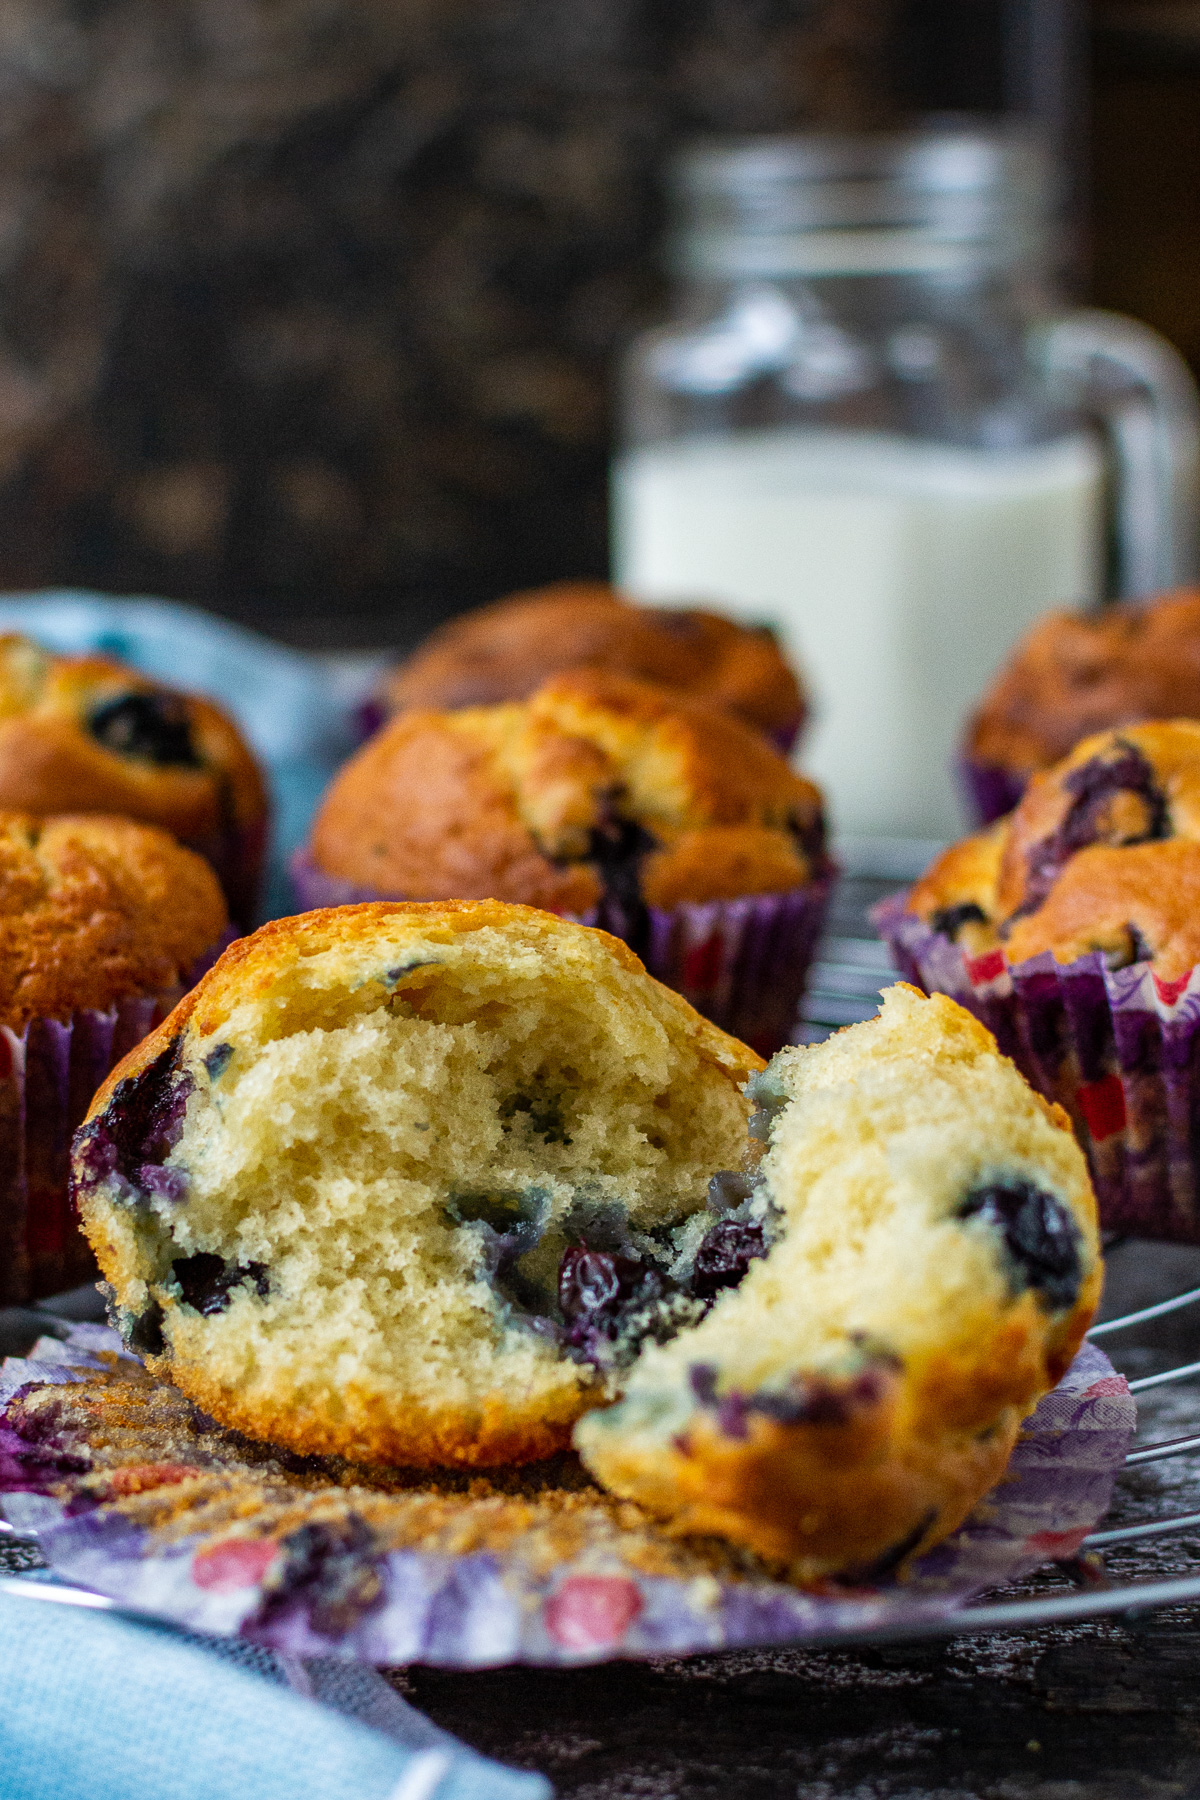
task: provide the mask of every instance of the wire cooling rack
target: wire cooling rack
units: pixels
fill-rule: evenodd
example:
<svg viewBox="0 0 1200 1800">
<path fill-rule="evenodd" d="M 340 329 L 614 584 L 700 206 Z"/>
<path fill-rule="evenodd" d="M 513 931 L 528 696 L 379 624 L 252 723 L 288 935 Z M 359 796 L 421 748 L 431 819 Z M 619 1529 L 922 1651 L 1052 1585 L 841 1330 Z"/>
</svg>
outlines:
<svg viewBox="0 0 1200 1800">
<path fill-rule="evenodd" d="M 1109 1270 L 1105 1304 L 1091 1335 L 1126 1375 L 1138 1400 L 1139 1428 L 1108 1515 L 1069 1561 L 1052 1564 L 944 1618 L 898 1627 L 848 1633 L 828 1642 L 865 1644 L 923 1637 L 1017 1631 L 1200 1604 L 1200 1250 L 1122 1239 L 1106 1245 Z M 800 1041 L 819 1042 L 834 1029 L 874 1015 L 880 989 L 896 978 L 885 949 L 871 930 L 866 911 L 875 901 L 914 878 L 939 845 L 913 840 L 851 841 L 839 847 L 845 875 L 834 899 L 802 1013 Z M 36 1550 L 0 1521 L 0 1593 L 17 1592 L 48 1602 L 119 1612 L 115 1601 L 39 1574 Z"/>
</svg>

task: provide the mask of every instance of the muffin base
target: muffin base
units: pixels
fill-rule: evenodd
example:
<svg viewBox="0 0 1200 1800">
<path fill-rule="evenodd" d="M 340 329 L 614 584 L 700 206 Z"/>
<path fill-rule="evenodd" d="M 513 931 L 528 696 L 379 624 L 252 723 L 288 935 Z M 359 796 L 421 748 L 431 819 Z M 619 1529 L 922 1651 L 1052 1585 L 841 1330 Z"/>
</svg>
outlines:
<svg viewBox="0 0 1200 1800">
<path fill-rule="evenodd" d="M 704 1016 L 767 1058 L 792 1039 L 808 974 L 838 871 L 831 867 L 803 888 L 705 903 L 683 903 L 673 909 L 639 908 L 636 913 L 609 899 L 573 919 L 607 931 L 633 948 L 651 975 L 680 994 Z M 305 847 L 293 855 L 289 867 L 297 904 L 304 910 L 394 898 L 324 872 Z"/>
<path fill-rule="evenodd" d="M 573 1458 L 484 1478 L 437 1473 L 398 1482 L 395 1473 L 341 1465 L 308 1464 L 302 1485 L 147 1375 L 110 1331 L 78 1327 L 53 1362 L 12 1360 L 0 1376 L 0 1492 L 9 1522 L 34 1536 L 55 1573 L 172 1623 L 301 1655 L 467 1668 L 509 1663 L 550 1666 L 775 1645 L 821 1646 L 885 1627 L 900 1631 L 948 1617 L 979 1591 L 997 1588 L 1053 1558 L 1071 1557 L 1102 1516 L 1135 1431 L 1135 1408 L 1122 1379 L 1096 1346 L 1085 1345 L 1061 1383 L 1027 1420 L 1003 1479 L 959 1531 L 916 1560 L 902 1580 L 892 1571 L 864 1572 L 853 1584 L 798 1591 L 773 1567 L 710 1539 L 680 1539 L 630 1502 L 617 1502 L 590 1484 Z M 288 1559 L 296 1531 L 341 1555 Z"/>
<path fill-rule="evenodd" d="M 170 1012 L 182 995 L 216 959 L 235 934 L 230 930 L 190 971 L 188 982 L 150 996 L 126 998 L 105 1011 L 83 1009 L 63 1020 L 41 1017 L 31 1020 L 20 1033 L 0 1026 L 0 1304 L 14 1304 L 51 1294 L 96 1277 L 98 1271 L 89 1246 L 77 1226 L 69 1196 L 69 1157 L 72 1135 L 85 1116 L 94 1093 L 111 1069 Z"/>
<path fill-rule="evenodd" d="M 1098 951 L 1061 964 L 1048 951 L 1010 967 L 999 950 L 971 960 L 955 944 L 906 910 L 907 894 L 897 894 L 873 908 L 872 919 L 904 975 L 928 993 L 945 992 L 969 1009 L 993 1032 L 1000 1048 L 1042 1094 L 1066 1108 L 1089 1163 L 1105 1230 L 1182 1243 L 1200 1244 L 1200 965 L 1175 982 L 1161 982 L 1148 960 L 1111 971 Z"/>
</svg>

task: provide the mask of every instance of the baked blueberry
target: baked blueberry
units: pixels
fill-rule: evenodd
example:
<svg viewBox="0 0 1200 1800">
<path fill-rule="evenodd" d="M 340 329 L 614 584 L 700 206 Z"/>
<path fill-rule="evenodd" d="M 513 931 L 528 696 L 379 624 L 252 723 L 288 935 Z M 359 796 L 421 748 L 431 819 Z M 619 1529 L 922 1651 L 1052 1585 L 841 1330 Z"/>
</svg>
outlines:
<svg viewBox="0 0 1200 1800">
<path fill-rule="evenodd" d="M 185 703 L 179 695 L 158 692 L 133 692 L 105 700 L 93 707 L 88 716 L 88 730 L 96 741 L 117 754 L 161 766 L 200 767 L 200 760 L 193 740 L 190 717 Z"/>
</svg>

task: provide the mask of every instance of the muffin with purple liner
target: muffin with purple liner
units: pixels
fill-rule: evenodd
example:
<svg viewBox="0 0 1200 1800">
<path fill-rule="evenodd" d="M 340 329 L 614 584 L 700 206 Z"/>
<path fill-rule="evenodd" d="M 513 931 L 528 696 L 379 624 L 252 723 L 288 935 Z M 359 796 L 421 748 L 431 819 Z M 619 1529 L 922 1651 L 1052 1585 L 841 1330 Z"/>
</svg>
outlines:
<svg viewBox="0 0 1200 1800">
<path fill-rule="evenodd" d="M 1046 616 L 1021 640 L 968 723 L 962 768 L 973 810 L 984 824 L 1006 813 L 1018 802 L 1033 772 L 1051 767 L 1083 739 L 1099 731 L 1153 719 L 1200 718 L 1200 590 L 1180 590 L 1151 600 L 1116 604 L 1088 612 L 1057 611 Z"/>
<path fill-rule="evenodd" d="M 951 993 L 979 1015 L 1034 1084 L 1066 1107 L 1089 1157 L 1106 1228 L 1155 1237 L 1200 1243 L 1200 723 L 1180 719 L 1101 733 L 1082 741 L 1056 768 L 1035 775 L 1012 815 L 942 854 L 910 892 L 883 903 L 874 916 L 900 967 L 927 990 Z"/>
<path fill-rule="evenodd" d="M 384 719 L 414 708 L 452 709 L 527 699 L 550 677 L 569 669 L 587 667 L 650 681 L 725 711 L 760 731 L 786 753 L 791 749 L 805 721 L 808 706 L 801 683 L 770 632 L 700 608 L 639 607 L 600 581 L 566 581 L 515 595 L 447 622 L 383 679 L 367 723 L 372 730 Z"/>
<path fill-rule="evenodd" d="M 44 816 L 62 813 L 119 814 L 165 830 L 207 858 L 219 876 L 232 914 L 245 928 L 254 922 L 266 842 L 268 804 L 264 782 L 253 755 L 229 715 L 205 698 L 168 689 L 119 661 L 102 655 L 71 657 L 50 654 L 25 636 L 0 635 L 0 806 Z"/>
<path fill-rule="evenodd" d="M 577 670 L 554 678 L 524 702 L 451 711 L 410 711 L 399 716 L 340 771 L 320 806 L 308 844 L 292 863 L 297 897 L 303 908 L 373 899 L 493 898 L 536 906 L 601 926 L 629 944 L 657 978 L 674 987 L 710 1019 L 766 1055 L 789 1039 L 831 885 L 820 793 L 747 725 L 648 683 L 593 670 Z"/>
<path fill-rule="evenodd" d="M 167 833 L 120 818 L 93 815 L 44 818 L 0 812 L 0 1302 L 12 1303 L 61 1290 L 93 1275 L 95 1266 L 68 1203 L 69 1140 L 108 1070 L 153 1029 L 227 937 L 227 912 L 215 874 L 202 858 L 177 844 Z"/>
</svg>

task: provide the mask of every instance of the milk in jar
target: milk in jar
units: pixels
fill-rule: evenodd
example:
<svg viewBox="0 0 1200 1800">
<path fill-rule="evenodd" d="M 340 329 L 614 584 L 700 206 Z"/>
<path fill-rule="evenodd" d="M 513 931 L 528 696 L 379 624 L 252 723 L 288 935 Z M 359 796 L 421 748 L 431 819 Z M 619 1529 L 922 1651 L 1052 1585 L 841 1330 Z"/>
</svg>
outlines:
<svg viewBox="0 0 1200 1800">
<path fill-rule="evenodd" d="M 1057 287 L 1058 183 L 1053 163 L 1022 127 L 963 120 L 891 133 L 712 140 L 683 151 L 671 169 L 673 306 L 666 323 L 638 335 L 621 364 L 621 437 L 611 480 L 614 579 L 638 598 L 669 604 L 708 604 L 774 627 L 808 679 L 815 709 L 799 760 L 827 789 L 834 834 L 957 836 L 967 821 L 954 774 L 967 718 L 1018 639 L 1046 610 L 1163 588 L 1195 574 L 1199 439 L 1195 386 L 1177 354 L 1145 328 L 1111 314 L 1066 309 Z"/>
<path fill-rule="evenodd" d="M 771 625 L 808 679 L 814 715 L 802 748 L 803 767 L 823 785 L 839 832 L 947 837 L 961 832 L 964 813 L 954 768 L 965 717 L 1016 640 L 1047 608 L 1093 600 L 1101 591 L 1103 460 L 1097 443 L 1083 432 L 1008 451 L 952 446 L 886 433 L 787 428 L 689 437 L 631 448 L 615 463 L 612 494 L 615 579 L 645 601 L 711 603 L 746 621 Z"/>
</svg>

